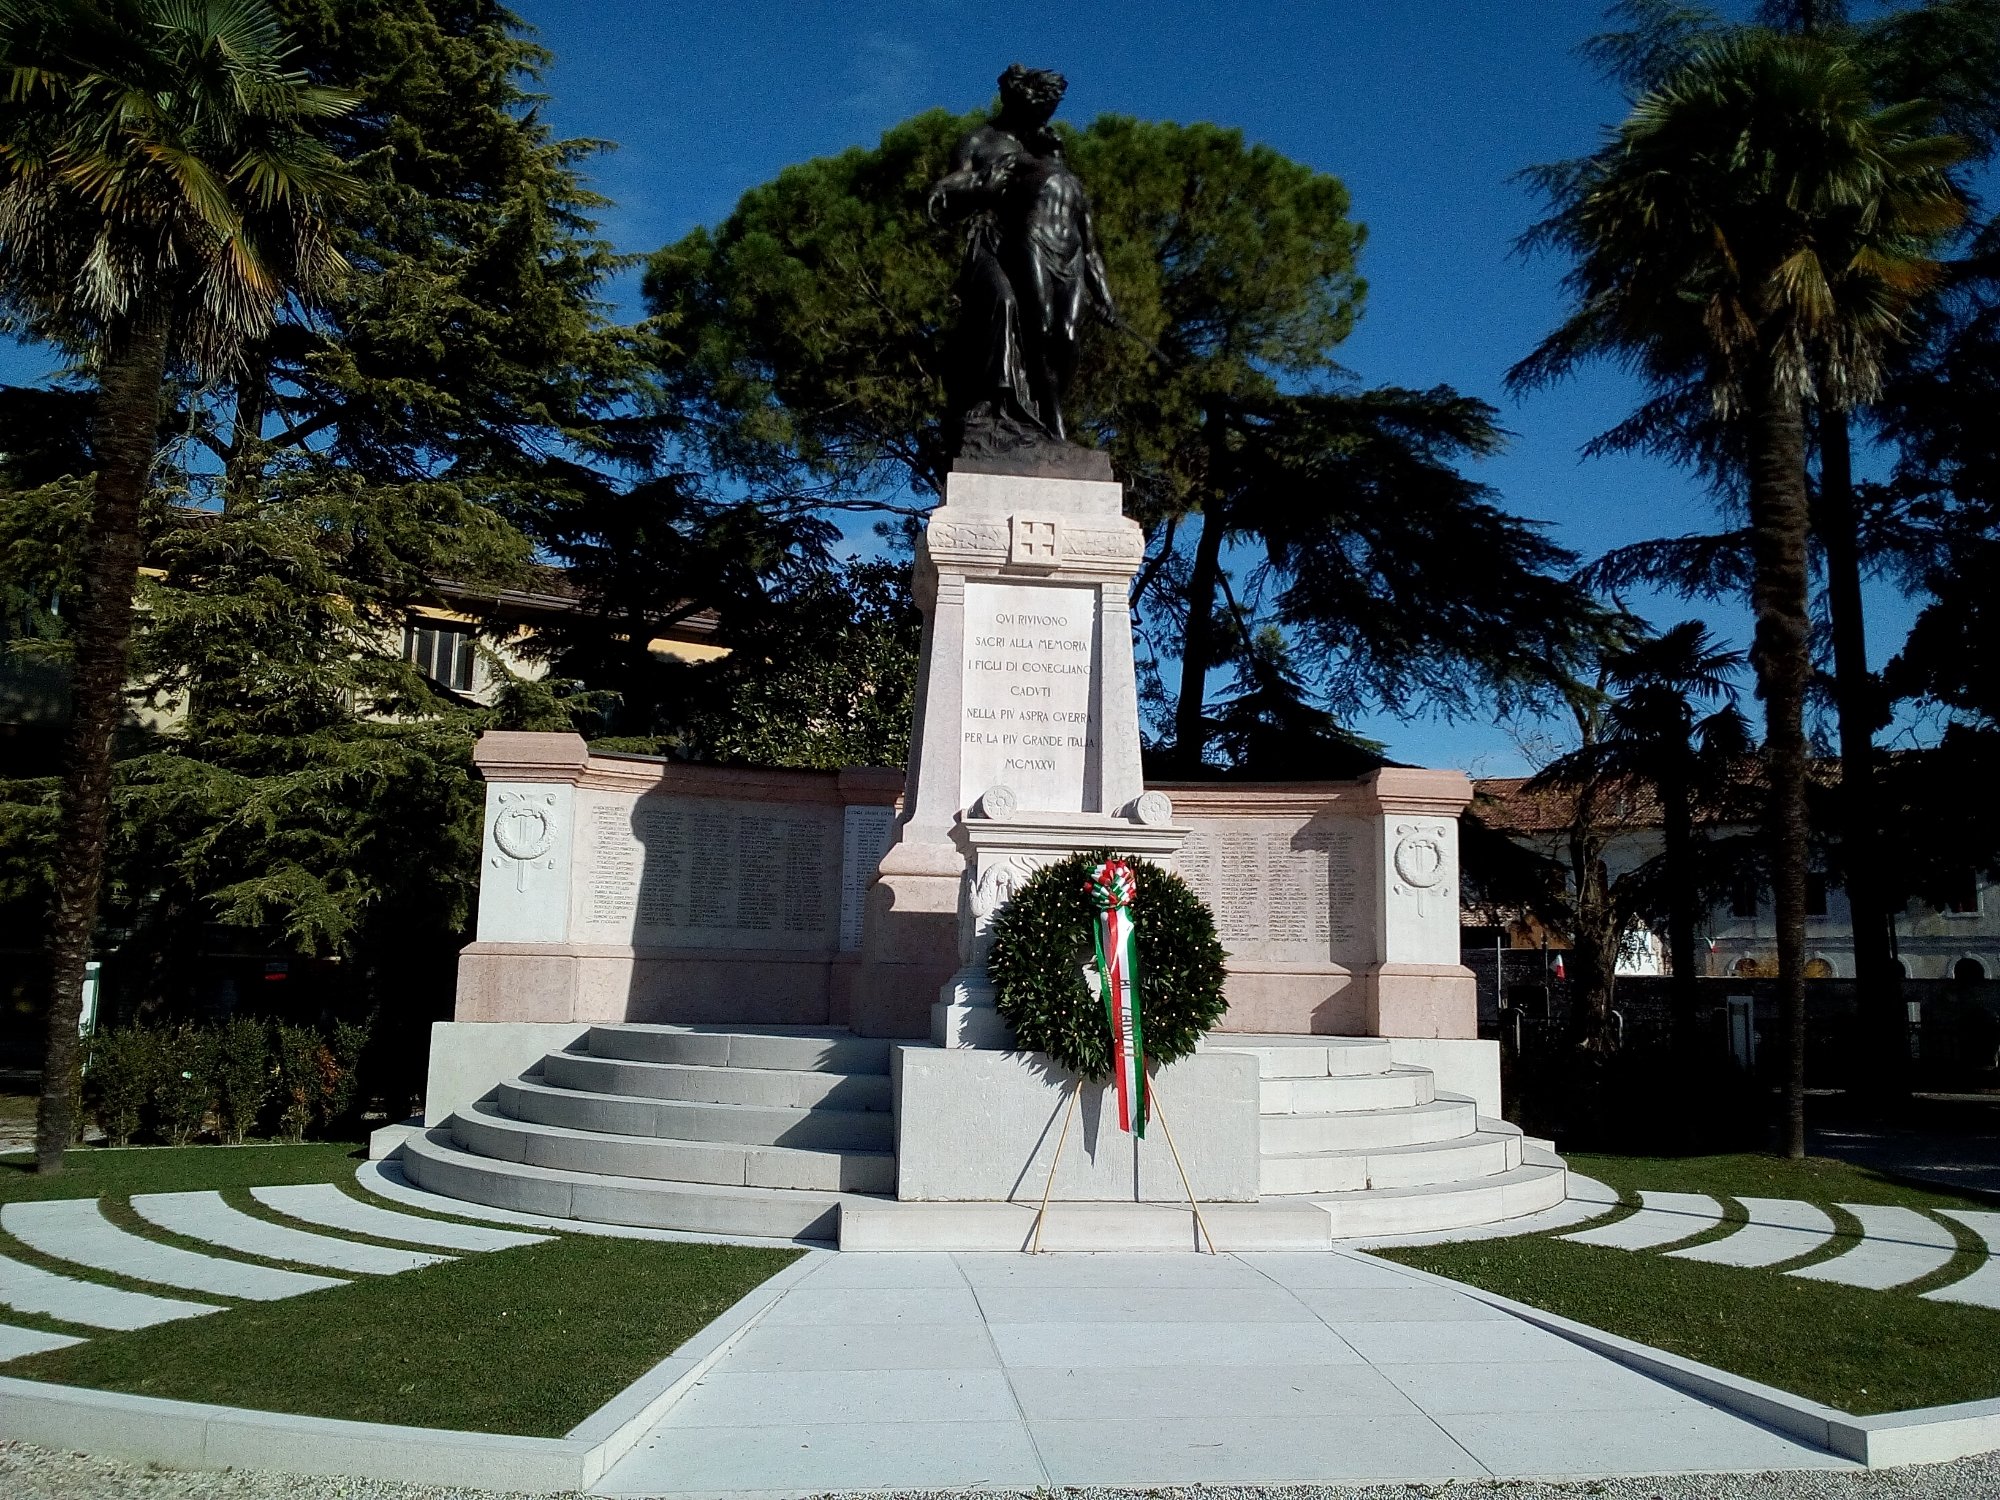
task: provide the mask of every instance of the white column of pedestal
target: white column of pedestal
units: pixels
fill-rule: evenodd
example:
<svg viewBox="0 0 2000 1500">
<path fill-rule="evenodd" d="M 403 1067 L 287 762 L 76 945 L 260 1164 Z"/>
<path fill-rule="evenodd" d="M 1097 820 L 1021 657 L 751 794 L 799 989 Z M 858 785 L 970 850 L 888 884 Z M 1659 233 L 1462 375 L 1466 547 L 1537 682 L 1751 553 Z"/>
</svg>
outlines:
<svg viewBox="0 0 2000 1500">
<path fill-rule="evenodd" d="M 478 942 L 563 943 L 569 941 L 576 789 L 569 784 L 540 782 L 488 782 L 486 792 L 476 937 Z"/>
<path fill-rule="evenodd" d="M 916 720 L 921 736 L 914 741 L 908 785 L 912 794 L 904 815 L 902 842 L 948 844 L 951 826 L 959 809 L 959 737 L 963 711 L 963 666 L 965 627 L 965 575 L 955 571 L 937 571 L 922 662 Z"/>
<path fill-rule="evenodd" d="M 1130 580 L 1114 580 L 1098 585 L 1099 642 L 1099 802 L 1094 810 L 1113 815 L 1121 811 L 1144 791 L 1137 736 L 1112 733 L 1112 726 L 1127 724 L 1137 727 L 1138 710 L 1128 590 Z"/>
</svg>

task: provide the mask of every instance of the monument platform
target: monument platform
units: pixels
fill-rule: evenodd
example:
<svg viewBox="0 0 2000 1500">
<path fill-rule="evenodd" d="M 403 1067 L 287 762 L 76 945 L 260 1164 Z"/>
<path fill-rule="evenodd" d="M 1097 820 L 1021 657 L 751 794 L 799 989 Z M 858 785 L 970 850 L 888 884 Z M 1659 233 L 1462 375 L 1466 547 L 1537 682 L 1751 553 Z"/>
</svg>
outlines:
<svg viewBox="0 0 2000 1500">
<path fill-rule="evenodd" d="M 477 940 L 462 956 L 456 1020 L 435 1030 L 424 1129 L 402 1144 L 403 1171 L 417 1186 L 506 1209 L 695 1233 L 903 1248 L 1022 1249 L 1046 1192 L 1057 1244 L 1166 1249 L 1193 1243 L 1186 1191 L 1215 1208 L 1211 1229 L 1240 1248 L 1324 1248 L 1340 1237 L 1440 1231 L 1534 1213 L 1562 1199 L 1564 1170 L 1500 1120 L 1498 1044 L 1478 1039 L 1473 977 L 1458 961 L 1458 817 L 1471 793 L 1461 773 L 1386 766 L 1353 782 L 1145 784 L 1128 598 L 1146 541 L 1101 462 L 1087 474 L 954 469 L 917 542 L 913 592 L 925 620 L 907 772 L 747 770 L 593 753 L 577 735 L 492 733 L 474 751 L 488 788 Z M 1036 872 L 1074 854 L 1106 848 L 1180 875 L 1211 911 L 1228 958 L 1222 1021 L 1200 1050 L 1154 1073 L 1155 1127 L 1143 1138 L 1118 1130 L 1104 1096 L 1043 1055 L 1018 1051 L 987 967 L 995 917 Z"/>
<path fill-rule="evenodd" d="M 608 1024 L 583 1027 L 481 1098 L 463 1103 L 402 1146 L 401 1167 L 413 1185 L 454 1198 L 549 1216 L 739 1238 L 790 1240 L 860 1249 L 1023 1250 L 1030 1238 L 1069 1084 L 1019 1053 L 959 1052 L 1042 1079 L 1044 1129 L 993 1135 L 984 1154 L 1009 1185 L 996 1192 L 982 1179 L 905 1181 L 897 1168 L 892 1066 L 908 1069 L 958 1050 L 893 1044 L 835 1029 Z M 1210 1229 L 1224 1250 L 1323 1249 L 1344 1238 L 1449 1230 L 1537 1213 L 1564 1198 L 1563 1164 L 1484 1111 L 1476 1095 L 1498 1087 L 1454 1051 L 1456 1093 L 1392 1039 L 1216 1035 L 1181 1068 L 1210 1076 L 1208 1103 L 1166 1069 L 1164 1098 L 1179 1098 L 1197 1184 L 1227 1179 L 1230 1141 L 1248 1139 L 1255 1184 L 1240 1201 L 1203 1201 Z M 1079 1129 L 1068 1146 L 1076 1161 L 1057 1181 L 1042 1239 L 1047 1249 L 1197 1249 L 1191 1212 L 1169 1192 L 1179 1181 L 1141 1164 L 1130 1136 Z M 1203 1121 L 1236 1098 L 1242 1120 Z M 1105 1184 L 1136 1183 L 1119 1202 Z M 1232 1096 L 1230 1080 L 1242 1076 L 1252 1087 Z"/>
</svg>

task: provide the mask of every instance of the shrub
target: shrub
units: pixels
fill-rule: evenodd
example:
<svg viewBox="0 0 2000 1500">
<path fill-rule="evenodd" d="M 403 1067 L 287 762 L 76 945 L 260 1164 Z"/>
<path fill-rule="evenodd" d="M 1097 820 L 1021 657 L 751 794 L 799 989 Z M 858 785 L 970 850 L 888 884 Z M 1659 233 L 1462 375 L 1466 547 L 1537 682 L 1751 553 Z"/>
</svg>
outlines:
<svg viewBox="0 0 2000 1500">
<path fill-rule="evenodd" d="M 161 1059 L 157 1033 L 135 1026 L 102 1030 L 90 1039 L 84 1081 L 85 1097 L 111 1145 L 125 1146 L 139 1131 L 154 1090 Z"/>
<path fill-rule="evenodd" d="M 263 1109 L 275 1088 L 269 1033 L 263 1022 L 238 1018 L 224 1024 L 213 1036 L 215 1102 L 220 1137 L 230 1144 L 241 1144 L 254 1128 Z"/>
<path fill-rule="evenodd" d="M 321 1035 L 315 1029 L 281 1022 L 272 1027 L 273 1050 L 276 1069 L 276 1135 L 288 1142 L 300 1142 L 314 1123 L 323 1117 L 326 1101 L 337 1071 L 337 1063 Z"/>
<path fill-rule="evenodd" d="M 330 1131 L 359 1108 L 359 1072 L 362 1056 L 371 1038 L 371 1031 L 368 1025 L 336 1021 L 328 1046 L 337 1072 L 324 1104 L 320 1125 Z"/>
<path fill-rule="evenodd" d="M 216 1067 L 216 1033 L 183 1023 L 158 1032 L 160 1060 L 152 1093 L 157 1132 L 171 1145 L 184 1146 L 202 1131 L 215 1097 Z"/>
</svg>

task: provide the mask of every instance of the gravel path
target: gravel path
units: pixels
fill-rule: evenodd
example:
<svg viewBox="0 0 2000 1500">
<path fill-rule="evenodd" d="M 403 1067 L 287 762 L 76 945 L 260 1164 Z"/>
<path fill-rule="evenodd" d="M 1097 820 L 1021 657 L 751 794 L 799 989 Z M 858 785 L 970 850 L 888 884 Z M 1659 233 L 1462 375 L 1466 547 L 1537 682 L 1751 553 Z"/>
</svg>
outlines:
<svg viewBox="0 0 2000 1500">
<path fill-rule="evenodd" d="M 1262 1489 L 1222 1487 L 1145 1491 L 1145 1500 L 1335 1500 L 1584 1500 L 1872 1500 L 1989 1500 L 2000 1492 L 2000 1453 L 1945 1464 L 1853 1473 L 1799 1472 L 1773 1474 L 1612 1479 L 1545 1484 L 1517 1481 L 1460 1481 L 1447 1486 L 1317 1486 Z M 0 1443 L 0 1491 L 16 1500 L 507 1500 L 495 1492 L 429 1488 L 355 1479 L 315 1478 L 246 1472 L 194 1473 L 64 1454 L 16 1443 Z M 1137 1500 L 1138 1491 L 1065 1490 L 1063 1500 Z M 946 1500 L 917 1492 L 899 1492 L 888 1500 Z M 991 1500 L 1007 1500 L 1006 1492 L 993 1491 Z"/>
</svg>

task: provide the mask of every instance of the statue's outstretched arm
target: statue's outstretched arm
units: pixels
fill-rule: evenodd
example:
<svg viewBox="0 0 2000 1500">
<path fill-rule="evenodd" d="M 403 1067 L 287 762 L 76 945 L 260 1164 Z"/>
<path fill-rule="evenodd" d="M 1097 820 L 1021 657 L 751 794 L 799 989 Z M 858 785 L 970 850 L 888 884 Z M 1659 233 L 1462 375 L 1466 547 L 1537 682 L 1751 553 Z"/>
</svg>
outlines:
<svg viewBox="0 0 2000 1500">
<path fill-rule="evenodd" d="M 950 171 L 930 187 L 926 202 L 926 215 L 933 223 L 948 215 L 956 217 L 965 208 L 952 200 L 969 195 L 982 195 L 990 187 L 989 174 L 979 169 L 969 137 L 955 149 Z"/>
</svg>

